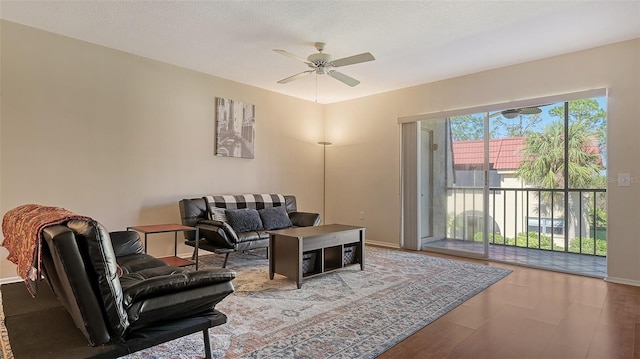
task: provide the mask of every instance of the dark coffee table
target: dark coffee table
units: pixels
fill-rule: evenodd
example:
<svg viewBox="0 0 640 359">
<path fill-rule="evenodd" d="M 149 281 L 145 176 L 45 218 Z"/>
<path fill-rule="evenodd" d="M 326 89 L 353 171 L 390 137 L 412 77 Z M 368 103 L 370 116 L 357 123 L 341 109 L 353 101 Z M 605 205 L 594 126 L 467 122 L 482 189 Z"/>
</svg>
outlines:
<svg viewBox="0 0 640 359">
<path fill-rule="evenodd" d="M 351 265 L 360 264 L 360 270 L 364 270 L 365 252 L 365 227 L 336 224 L 308 227 L 298 227 L 272 231 L 268 232 L 270 236 L 269 249 L 269 275 L 272 280 L 275 273 L 283 275 L 295 281 L 299 290 L 304 279 Z"/>
</svg>

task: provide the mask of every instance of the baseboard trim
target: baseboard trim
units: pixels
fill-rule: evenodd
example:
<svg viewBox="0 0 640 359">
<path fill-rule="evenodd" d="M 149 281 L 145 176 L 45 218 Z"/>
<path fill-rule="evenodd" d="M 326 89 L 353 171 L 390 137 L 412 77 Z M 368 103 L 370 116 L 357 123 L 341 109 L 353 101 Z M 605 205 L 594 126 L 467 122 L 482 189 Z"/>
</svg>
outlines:
<svg viewBox="0 0 640 359">
<path fill-rule="evenodd" d="M 631 280 L 623 278 L 620 278 L 608 276 L 603 280 L 610 282 L 620 284 L 635 286 L 640 287 L 640 281 L 635 280 Z"/>
<path fill-rule="evenodd" d="M 192 251 L 191 253 L 179 253 L 176 255 L 180 258 L 184 259 L 188 259 L 190 260 L 192 255 Z"/>
<path fill-rule="evenodd" d="M 5 284 L 20 282 L 23 281 L 21 280 L 23 279 L 18 276 L 14 276 L 16 277 L 12 277 L 4 278 L 0 279 L 0 285 Z"/>
<path fill-rule="evenodd" d="M 384 247 L 398 249 L 400 248 L 400 246 L 396 244 L 392 244 L 387 242 L 383 242 L 366 240 L 364 244 Z"/>
<path fill-rule="evenodd" d="M 179 253 L 176 255 L 180 258 L 184 259 L 191 260 L 191 259 L 193 252 L 189 252 L 185 253 Z M 215 253 L 211 252 L 210 252 L 203 249 L 199 249 L 199 256 L 213 254 Z"/>
</svg>

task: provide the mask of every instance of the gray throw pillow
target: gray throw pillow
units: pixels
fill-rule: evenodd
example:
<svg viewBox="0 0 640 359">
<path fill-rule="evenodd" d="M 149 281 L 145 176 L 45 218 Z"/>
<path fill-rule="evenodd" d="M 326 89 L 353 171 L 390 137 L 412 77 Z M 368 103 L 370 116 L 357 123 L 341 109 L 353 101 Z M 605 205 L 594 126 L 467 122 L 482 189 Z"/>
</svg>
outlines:
<svg viewBox="0 0 640 359">
<path fill-rule="evenodd" d="M 263 224 L 265 230 L 269 230 L 285 228 L 291 227 L 292 223 L 288 215 L 284 206 L 275 206 L 277 207 L 265 208 L 258 211 Z"/>
<path fill-rule="evenodd" d="M 225 211 L 228 222 L 231 227 L 237 232 L 244 232 L 256 230 L 263 230 L 263 225 L 259 214 L 256 209 L 251 209 L 247 208 L 247 209 L 230 210 L 228 209 Z"/>
</svg>

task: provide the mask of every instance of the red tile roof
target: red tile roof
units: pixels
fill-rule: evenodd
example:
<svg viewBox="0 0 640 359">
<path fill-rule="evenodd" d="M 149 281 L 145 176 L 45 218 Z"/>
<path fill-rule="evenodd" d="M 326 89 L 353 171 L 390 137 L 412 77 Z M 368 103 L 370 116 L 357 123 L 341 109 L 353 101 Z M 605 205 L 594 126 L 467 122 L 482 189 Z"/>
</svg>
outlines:
<svg viewBox="0 0 640 359">
<path fill-rule="evenodd" d="M 493 139 L 489 140 L 489 161 L 491 169 L 500 170 L 517 170 L 522 160 L 522 156 L 521 149 L 525 146 L 526 137 L 509 137 L 507 138 Z M 471 141 L 453 141 L 453 159 L 454 165 L 482 166 L 484 162 L 484 145 L 483 140 L 475 140 Z M 598 155 L 600 165 L 602 160 L 600 156 L 600 151 L 594 138 L 591 145 L 587 151 Z"/>
<path fill-rule="evenodd" d="M 510 137 L 512 138 L 491 139 L 489 142 L 489 160 L 492 169 L 500 170 L 517 169 L 522 161 L 521 150 L 525 142 L 525 137 Z M 476 140 L 472 141 L 457 141 L 453 142 L 453 159 L 455 165 L 465 165 L 482 166 L 484 159 L 484 144 L 482 140 Z"/>
</svg>

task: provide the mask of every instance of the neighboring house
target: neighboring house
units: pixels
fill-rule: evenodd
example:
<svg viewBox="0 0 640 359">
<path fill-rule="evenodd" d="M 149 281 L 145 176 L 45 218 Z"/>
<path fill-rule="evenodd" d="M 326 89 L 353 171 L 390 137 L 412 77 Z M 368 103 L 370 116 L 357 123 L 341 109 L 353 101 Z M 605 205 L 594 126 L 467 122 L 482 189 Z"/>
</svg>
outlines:
<svg viewBox="0 0 640 359">
<path fill-rule="evenodd" d="M 522 154 L 521 150 L 525 143 L 526 138 L 522 137 L 512 137 L 508 138 L 492 139 L 489 142 L 489 183 L 490 187 L 521 187 L 521 181 L 516 177 L 515 172 L 518 168 L 522 160 Z M 454 141 L 452 144 L 453 151 L 454 177 L 454 182 L 456 186 L 482 186 L 483 183 L 482 174 L 484 159 L 484 140 L 473 140 L 471 141 Z M 516 179 L 512 182 L 510 179 Z"/>
<path fill-rule="evenodd" d="M 492 223 L 489 232 L 513 238 L 519 233 L 540 231 L 543 235 L 553 235 L 555 244 L 564 246 L 565 221 L 564 216 L 563 203 L 554 203 L 553 208 L 543 200 L 539 200 L 537 192 L 524 190 L 538 187 L 523 182 L 516 174 L 523 158 L 522 151 L 526 142 L 526 137 L 508 137 L 489 140 L 489 182 L 490 192 L 489 223 Z M 455 238 L 472 239 L 475 234 L 481 233 L 483 228 L 482 201 L 484 150 L 484 141 L 480 140 L 456 141 L 452 142 L 453 172 L 453 190 L 449 191 L 448 202 L 448 212 L 455 214 L 454 232 L 451 228 L 447 232 Z M 569 240 L 581 233 L 583 237 L 587 236 L 591 224 L 587 202 L 583 200 L 582 224 L 576 224 L 577 229 L 569 231 Z M 600 155 L 596 141 L 586 151 Z"/>
</svg>

